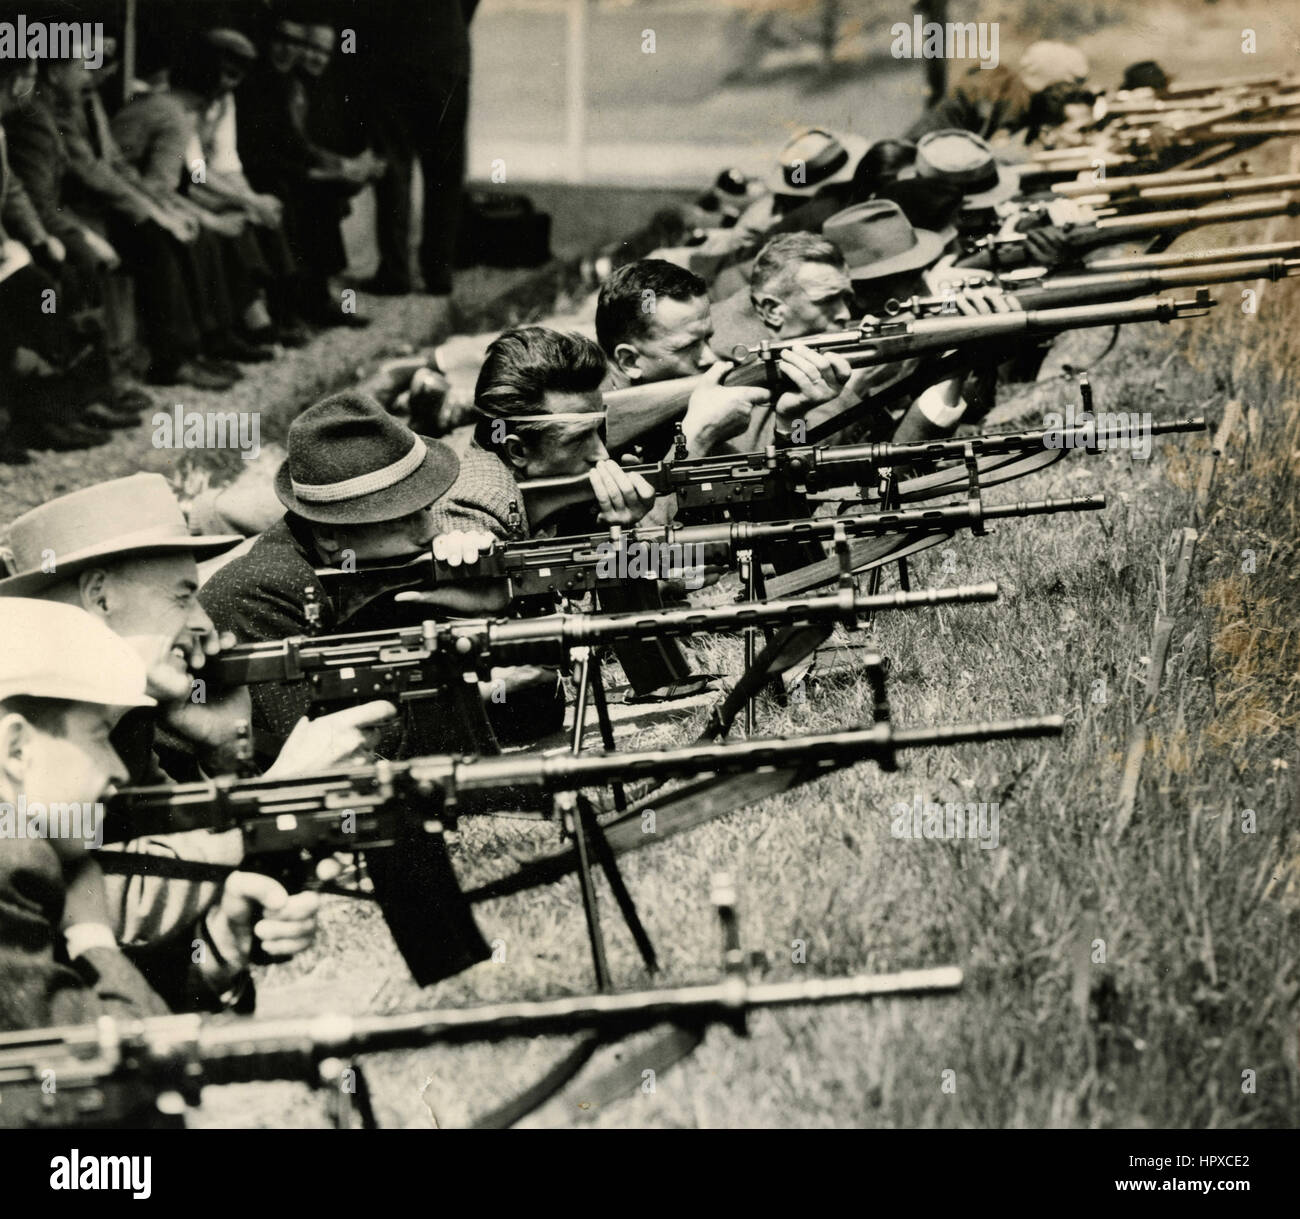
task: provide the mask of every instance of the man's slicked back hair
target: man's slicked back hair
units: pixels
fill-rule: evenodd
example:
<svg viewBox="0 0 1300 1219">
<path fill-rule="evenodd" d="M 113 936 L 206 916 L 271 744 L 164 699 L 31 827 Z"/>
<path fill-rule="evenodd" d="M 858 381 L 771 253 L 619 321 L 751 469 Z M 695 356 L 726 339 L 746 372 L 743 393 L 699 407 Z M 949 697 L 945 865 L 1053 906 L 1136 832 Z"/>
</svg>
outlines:
<svg viewBox="0 0 1300 1219">
<path fill-rule="evenodd" d="M 494 420 L 543 413 L 546 393 L 586 394 L 599 389 L 608 368 L 605 356 L 594 342 L 581 334 L 560 332 L 536 325 L 504 331 L 489 347 L 475 387 L 475 404 L 479 419 L 475 432 L 481 444 L 487 444 Z M 522 431 L 511 425 L 510 432 Z"/>
<path fill-rule="evenodd" d="M 752 292 L 767 290 L 779 292 L 789 289 L 798 266 L 807 263 L 823 264 L 845 271 L 847 266 L 843 253 L 833 242 L 817 234 L 805 232 L 794 232 L 780 235 L 766 243 L 757 256 L 751 269 L 750 286 Z"/>
<path fill-rule="evenodd" d="M 601 349 L 610 357 L 619 343 L 630 342 L 645 336 L 655 315 L 654 304 L 659 298 L 686 302 L 708 294 L 708 286 L 699 276 L 670 262 L 658 259 L 643 259 L 619 267 L 604 281 L 599 294 L 596 313 L 596 332 Z"/>
</svg>

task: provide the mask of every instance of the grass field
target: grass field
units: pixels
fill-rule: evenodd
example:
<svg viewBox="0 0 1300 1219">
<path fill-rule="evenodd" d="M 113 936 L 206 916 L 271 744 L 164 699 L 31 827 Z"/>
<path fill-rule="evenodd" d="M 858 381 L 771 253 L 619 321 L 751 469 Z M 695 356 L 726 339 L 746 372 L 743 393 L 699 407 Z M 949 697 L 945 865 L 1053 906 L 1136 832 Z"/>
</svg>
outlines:
<svg viewBox="0 0 1300 1219">
<path fill-rule="evenodd" d="M 984 540 L 963 537 L 915 562 L 918 585 L 1000 580 L 1002 603 L 880 617 L 872 639 L 891 661 L 894 719 L 906 726 L 1061 711 L 1069 723 L 1063 740 L 910 752 L 895 775 L 862 765 L 627 857 L 625 872 L 662 959 L 664 984 L 714 978 L 720 942 L 709 903 L 711 877 L 725 871 L 736 881 L 745 946 L 768 954 L 773 979 L 957 963 L 968 977 L 960 996 L 760 1015 L 746 1040 L 716 1029 L 691 1057 L 625 1096 L 597 1105 L 578 1081 L 527 1124 L 683 1127 L 754 1126 L 1292 1126 L 1297 1118 L 1297 920 L 1300 897 L 1297 497 L 1300 461 L 1296 339 L 1300 299 L 1293 284 L 1268 285 L 1253 316 L 1240 310 L 1234 285 L 1214 316 L 1169 327 L 1132 327 L 1092 376 L 1099 408 L 1220 417 L 1231 398 L 1244 405 L 1246 422 L 1226 446 L 1200 519 L 1194 495 L 1208 436 L 1158 441 L 1152 460 L 1081 455 L 988 496 L 992 500 L 1106 491 L 1106 512 L 1001 524 Z M 321 944 L 304 959 L 264 973 L 260 1009 L 267 1014 L 396 1010 L 589 992 L 592 973 L 573 879 L 478 907 L 479 923 L 501 958 L 421 993 L 408 981 L 375 909 L 331 901 Z M 561 1056 L 563 1043 L 543 1040 L 377 1056 L 365 1064 L 383 1124 L 461 1126 L 505 1100 Z M 1141 720 L 1153 625 L 1172 572 L 1171 538 L 1189 524 L 1201 531 L 1186 603 L 1167 607 L 1176 622 L 1131 820 L 1120 815 L 1120 782 L 1130 731 Z M 999 845 L 891 837 L 892 805 L 921 798 L 999 803 Z M 198 1124 L 278 1126 L 319 1122 L 321 1103 L 293 1084 L 210 1090 Z M 528 823 L 467 824 L 454 856 L 466 885 L 509 870 L 512 858 L 553 843 L 554 830 Z M 869 715 L 862 683 L 843 679 L 784 709 L 762 705 L 760 734 L 845 727 Z M 620 987 L 645 985 L 634 949 L 601 886 L 612 964 Z M 1208 245 L 1277 238 L 1283 230 L 1267 221 L 1206 236 Z M 736 670 L 741 646 L 732 638 L 697 648 L 701 665 Z M 1285 170 L 1289 148 L 1277 142 L 1258 158 L 1257 172 Z M 654 739 L 689 741 L 699 718 Z"/>
</svg>

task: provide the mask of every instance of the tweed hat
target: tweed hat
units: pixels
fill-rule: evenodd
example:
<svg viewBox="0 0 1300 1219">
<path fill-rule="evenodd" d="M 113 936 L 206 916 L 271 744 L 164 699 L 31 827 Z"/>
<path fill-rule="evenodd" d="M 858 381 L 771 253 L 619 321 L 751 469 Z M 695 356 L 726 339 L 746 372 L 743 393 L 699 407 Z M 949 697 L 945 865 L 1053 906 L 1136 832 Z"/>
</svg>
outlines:
<svg viewBox="0 0 1300 1219">
<path fill-rule="evenodd" d="M 942 234 L 913 227 L 896 202 L 879 199 L 854 205 L 830 217 L 822 226 L 823 235 L 840 247 L 848 263 L 850 279 L 857 281 L 880 278 L 929 266 L 943 251 L 946 241 Z"/>
<path fill-rule="evenodd" d="M 867 140 L 851 133 L 835 133 L 821 128 L 810 128 L 789 139 L 779 155 L 777 169 L 767 182 L 775 194 L 811 197 L 826 186 L 850 181 L 869 145 Z"/>
<path fill-rule="evenodd" d="M 105 560 L 152 554 L 190 553 L 198 560 L 226 550 L 244 540 L 236 535 L 194 536 L 189 531 L 184 515 L 165 477 L 142 473 L 94 485 L 52 500 L 17 518 L 10 527 L 6 560 L 9 574 L 0 581 L 0 597 L 38 597 L 67 578 Z"/>
<path fill-rule="evenodd" d="M 330 524 L 368 524 L 396 520 L 427 507 L 447 492 L 460 472 L 456 454 L 440 441 L 415 434 L 367 395 L 347 390 L 324 399 L 301 413 L 288 428 L 288 456 L 275 476 L 275 493 L 286 508 L 307 521 Z"/>
<path fill-rule="evenodd" d="M 999 164 L 990 146 L 979 135 L 960 129 L 944 129 L 927 134 L 918 141 L 915 163 L 900 172 L 899 180 L 910 179 L 953 187 L 962 193 L 965 208 L 987 207 L 1011 197 L 1018 188 L 1018 174 L 1008 167 Z"/>
</svg>

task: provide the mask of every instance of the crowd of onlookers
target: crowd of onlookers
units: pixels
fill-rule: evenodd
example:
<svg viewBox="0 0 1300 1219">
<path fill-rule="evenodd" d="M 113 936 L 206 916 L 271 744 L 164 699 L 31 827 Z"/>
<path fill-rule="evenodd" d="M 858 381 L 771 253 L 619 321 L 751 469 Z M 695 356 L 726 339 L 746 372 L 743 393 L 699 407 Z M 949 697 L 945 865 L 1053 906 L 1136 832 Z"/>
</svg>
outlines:
<svg viewBox="0 0 1300 1219">
<path fill-rule="evenodd" d="M 467 26 L 475 0 L 436 0 L 412 7 L 395 0 L 320 0 L 302 5 L 256 1 L 177 6 L 144 0 L 139 9 L 132 80 L 124 81 L 121 32 L 105 21 L 103 46 L 69 58 L 0 58 L 0 462 L 25 463 L 29 449 L 81 449 L 105 442 L 112 428 L 133 426 L 152 401 L 146 386 L 189 386 L 219 392 L 237 383 L 245 365 L 272 359 L 278 347 L 303 346 L 320 328 L 365 326 L 354 292 L 341 291 L 335 277 L 347 268 L 341 226 L 358 191 L 373 185 L 380 266 L 372 280 L 351 286 L 387 295 L 410 292 L 411 174 L 418 158 L 426 184 L 419 266 L 426 292 L 449 294 L 461 188 L 469 56 Z M 49 0 L 51 19 L 86 16 Z M 26 6 L 28 22 L 39 18 L 40 0 Z"/>
</svg>

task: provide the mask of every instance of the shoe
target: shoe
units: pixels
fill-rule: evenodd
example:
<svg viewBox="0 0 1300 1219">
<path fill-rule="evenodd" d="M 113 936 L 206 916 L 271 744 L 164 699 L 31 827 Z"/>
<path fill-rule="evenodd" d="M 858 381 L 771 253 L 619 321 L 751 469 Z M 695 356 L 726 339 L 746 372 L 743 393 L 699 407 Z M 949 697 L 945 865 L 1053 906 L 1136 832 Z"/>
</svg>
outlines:
<svg viewBox="0 0 1300 1219">
<path fill-rule="evenodd" d="M 312 336 L 305 326 L 295 323 L 274 325 L 244 332 L 242 338 L 249 343 L 262 347 L 277 345 L 288 348 L 300 348 L 311 341 Z"/>
<path fill-rule="evenodd" d="M 140 412 L 122 411 L 100 402 L 94 402 L 82 410 L 79 421 L 94 426 L 101 425 L 110 429 L 126 428 L 140 426 Z"/>
<path fill-rule="evenodd" d="M 133 381 L 127 381 L 114 384 L 111 390 L 110 403 L 112 409 L 120 413 L 131 412 L 138 414 L 154 405 L 153 398 L 138 384 Z"/>
<path fill-rule="evenodd" d="M 358 290 L 374 295 L 389 296 L 399 296 L 412 294 L 413 289 L 410 281 L 397 280 L 386 275 L 377 274 L 355 284 Z"/>
<path fill-rule="evenodd" d="M 243 373 L 238 364 L 230 360 L 206 354 L 200 354 L 194 358 L 194 363 L 199 367 L 229 379 L 233 384 L 243 379 Z"/>
<path fill-rule="evenodd" d="M 362 329 L 368 327 L 371 323 L 371 319 L 360 315 L 349 313 L 326 306 L 322 306 L 305 314 L 306 320 L 315 325 L 327 328 L 338 327 L 345 327 L 355 329 Z"/>
<path fill-rule="evenodd" d="M 153 366 L 150 370 L 148 376 L 149 383 L 164 386 L 174 386 L 180 384 L 186 384 L 195 388 L 214 391 L 229 390 L 235 383 L 235 378 L 221 375 L 192 361 L 186 361 L 174 366 Z"/>
<path fill-rule="evenodd" d="M 275 359 L 275 352 L 267 347 L 248 342 L 234 334 L 227 334 L 210 344 L 206 355 L 240 363 L 264 363 Z"/>
<path fill-rule="evenodd" d="M 45 422 L 38 427 L 30 439 L 25 442 L 30 448 L 60 451 L 70 451 L 94 448 L 105 444 L 110 438 L 109 432 L 85 427 L 77 422 L 70 421 L 62 423 Z"/>
</svg>

